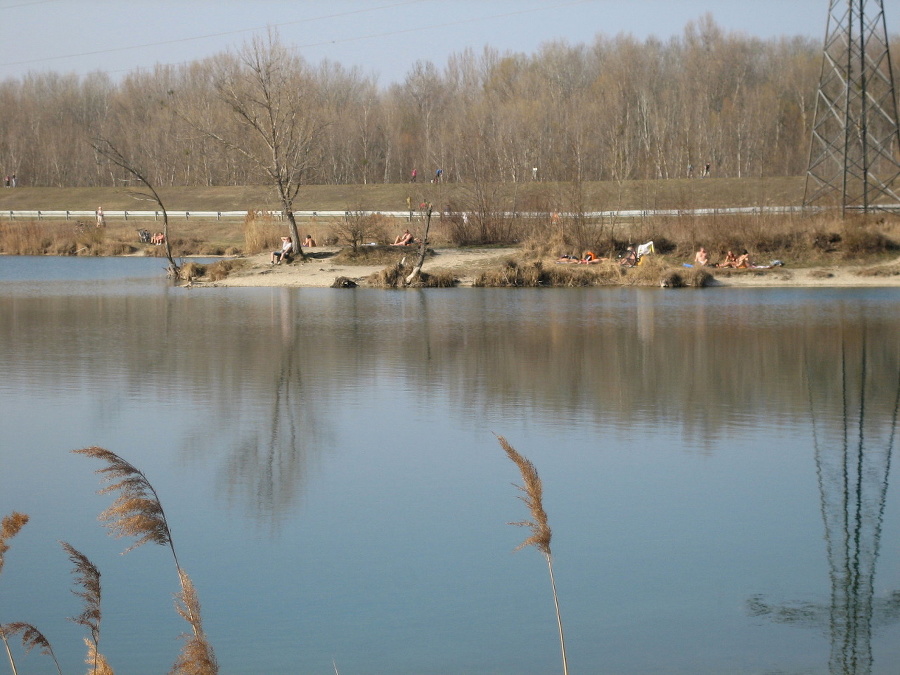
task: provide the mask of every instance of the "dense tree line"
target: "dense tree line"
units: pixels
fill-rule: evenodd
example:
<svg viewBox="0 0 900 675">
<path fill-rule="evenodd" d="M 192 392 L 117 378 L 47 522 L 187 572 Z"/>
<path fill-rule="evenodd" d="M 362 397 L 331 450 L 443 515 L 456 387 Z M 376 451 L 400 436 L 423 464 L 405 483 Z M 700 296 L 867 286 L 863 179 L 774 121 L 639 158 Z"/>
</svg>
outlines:
<svg viewBox="0 0 900 675">
<path fill-rule="evenodd" d="M 534 167 L 539 179 L 557 181 L 614 180 L 685 177 L 691 165 L 698 176 L 708 162 L 714 175 L 730 177 L 796 175 L 805 172 L 821 62 L 821 44 L 805 38 L 762 39 L 724 32 L 708 15 L 668 41 L 598 36 L 591 46 L 549 42 L 533 55 L 465 51 L 452 55 L 442 69 L 429 61 L 414 62 L 403 82 L 382 88 L 375 77 L 328 61 L 312 66 L 279 43 L 277 36 L 193 63 L 133 72 L 116 81 L 101 72 L 82 77 L 55 73 L 34 74 L 0 83 L 0 171 L 17 174 L 21 186 L 106 186 L 123 184 L 128 175 L 92 151 L 92 138 L 116 138 L 118 147 L 137 159 L 156 186 L 271 184 L 274 169 L 259 158 L 283 141 L 277 136 L 261 139 L 234 96 L 245 95 L 234 85 L 262 55 L 280 86 L 292 88 L 277 97 L 278 110 L 268 110 L 286 124 L 301 124 L 310 141 L 289 151 L 287 179 L 308 183 L 345 184 L 408 181 L 413 168 L 427 182 L 440 167 L 446 180 L 482 183 L 532 180 Z"/>
</svg>

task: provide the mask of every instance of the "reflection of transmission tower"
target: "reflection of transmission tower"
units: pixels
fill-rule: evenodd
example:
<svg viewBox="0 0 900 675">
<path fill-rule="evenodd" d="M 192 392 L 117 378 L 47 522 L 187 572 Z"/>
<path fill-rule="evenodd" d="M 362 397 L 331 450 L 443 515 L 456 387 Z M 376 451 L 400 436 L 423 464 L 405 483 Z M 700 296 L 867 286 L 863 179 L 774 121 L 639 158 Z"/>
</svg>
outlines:
<svg viewBox="0 0 900 675">
<path fill-rule="evenodd" d="M 868 210 L 899 205 L 900 175 L 900 132 L 894 83 L 889 51 L 883 0 L 831 0 L 824 49 L 823 61 L 814 119 L 804 200 L 804 206 L 824 200 L 830 204 L 840 203 L 843 215 L 848 209 Z"/>
<path fill-rule="evenodd" d="M 868 383 L 866 348 L 863 344 L 859 370 L 853 368 L 842 353 L 839 391 L 829 391 L 829 386 L 816 382 L 809 383 L 816 465 L 830 574 L 831 597 L 828 605 L 808 603 L 792 606 L 769 605 L 759 595 L 750 599 L 750 612 L 757 616 L 769 616 L 777 622 L 820 627 L 829 632 L 831 647 L 828 671 L 833 675 L 867 675 L 872 669 L 872 635 L 874 627 L 900 620 L 900 592 L 895 592 L 883 599 L 875 598 L 875 577 L 900 401 L 900 373 L 893 394 L 890 425 L 883 420 L 867 421 L 868 398 L 877 395 L 876 388 Z M 814 392 L 819 392 L 820 401 L 814 400 Z"/>
</svg>

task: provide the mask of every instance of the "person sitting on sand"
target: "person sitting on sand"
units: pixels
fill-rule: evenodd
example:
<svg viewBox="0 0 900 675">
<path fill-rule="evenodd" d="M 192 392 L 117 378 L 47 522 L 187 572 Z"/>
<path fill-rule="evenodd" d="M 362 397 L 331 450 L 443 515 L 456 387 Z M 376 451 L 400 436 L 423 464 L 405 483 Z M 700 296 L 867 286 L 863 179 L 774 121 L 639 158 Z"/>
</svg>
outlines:
<svg viewBox="0 0 900 675">
<path fill-rule="evenodd" d="M 634 266 L 638 263 L 638 258 L 634 246 L 629 246 L 626 251 L 624 255 L 619 260 L 620 265 L 627 266 Z"/>
<path fill-rule="evenodd" d="M 161 232 L 157 232 L 152 236 L 150 240 L 152 244 L 157 245 L 162 245 L 165 241 L 165 235 Z"/>
<path fill-rule="evenodd" d="M 303 241 L 302 246 L 307 247 L 316 247 L 317 245 L 315 241 L 310 234 L 307 234 L 305 240 Z"/>
<path fill-rule="evenodd" d="M 405 246 L 413 244 L 415 240 L 413 236 L 407 228 L 404 232 L 397 237 L 392 245 L 397 246 Z"/>
<path fill-rule="evenodd" d="M 742 255 L 738 257 L 735 263 L 735 267 L 744 269 L 752 267 L 753 265 L 748 252 L 746 249 L 744 249 Z"/>
<path fill-rule="evenodd" d="M 696 252 L 694 261 L 697 266 L 704 267 L 710 265 L 709 255 L 705 247 L 701 246 L 697 252 Z"/>
<path fill-rule="evenodd" d="M 282 248 L 278 251 L 272 252 L 271 259 L 271 264 L 279 264 L 283 260 L 290 257 L 293 246 L 291 237 L 287 236 L 288 237 L 281 237 L 282 243 Z"/>
<path fill-rule="evenodd" d="M 733 268 L 737 267 L 737 257 L 732 250 L 728 250 L 724 259 L 718 266 L 722 268 Z"/>
</svg>

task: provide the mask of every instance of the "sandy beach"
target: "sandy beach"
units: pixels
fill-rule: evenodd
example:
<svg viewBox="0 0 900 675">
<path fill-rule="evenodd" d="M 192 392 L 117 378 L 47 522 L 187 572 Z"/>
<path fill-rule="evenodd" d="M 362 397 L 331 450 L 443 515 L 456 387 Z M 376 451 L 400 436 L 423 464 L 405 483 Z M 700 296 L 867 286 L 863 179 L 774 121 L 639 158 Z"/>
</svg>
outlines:
<svg viewBox="0 0 900 675">
<path fill-rule="evenodd" d="M 900 257 L 891 261 L 875 265 L 861 266 L 857 265 L 791 268 L 790 264 L 770 269 L 726 270 L 710 269 L 714 277 L 713 287 L 900 287 Z M 214 282 L 194 281 L 193 286 L 236 287 L 330 287 L 337 277 L 346 277 L 365 287 L 367 277 L 383 269 L 384 265 L 357 265 L 335 264 L 330 257 L 338 251 L 339 247 L 318 247 L 308 251 L 310 256 L 307 261 L 281 265 L 270 265 L 268 253 L 247 257 L 248 265 L 243 269 L 222 280 Z M 435 255 L 426 260 L 424 270 L 451 270 L 458 276 L 460 287 L 471 287 L 477 273 L 501 262 L 517 252 L 515 248 L 477 249 L 435 248 Z M 547 260 L 546 264 L 554 264 L 554 260 Z"/>
</svg>

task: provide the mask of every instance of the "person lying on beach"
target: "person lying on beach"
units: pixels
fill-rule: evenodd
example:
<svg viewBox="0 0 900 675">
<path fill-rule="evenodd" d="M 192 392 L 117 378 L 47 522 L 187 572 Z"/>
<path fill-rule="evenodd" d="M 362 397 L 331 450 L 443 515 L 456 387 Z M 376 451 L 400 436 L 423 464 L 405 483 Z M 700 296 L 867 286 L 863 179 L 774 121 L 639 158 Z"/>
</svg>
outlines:
<svg viewBox="0 0 900 675">
<path fill-rule="evenodd" d="M 620 265 L 627 266 L 634 266 L 638 263 L 638 258 L 634 246 L 629 246 L 627 249 L 625 254 L 621 257 L 619 261 Z"/>
<path fill-rule="evenodd" d="M 591 251 L 586 251 L 582 258 L 579 262 L 585 264 L 595 264 L 603 262 L 607 262 L 610 258 L 599 257 Z"/>
<path fill-rule="evenodd" d="M 397 246 L 404 246 L 413 244 L 415 241 L 414 237 L 407 228 L 404 232 L 397 237 L 392 245 Z"/>
</svg>

